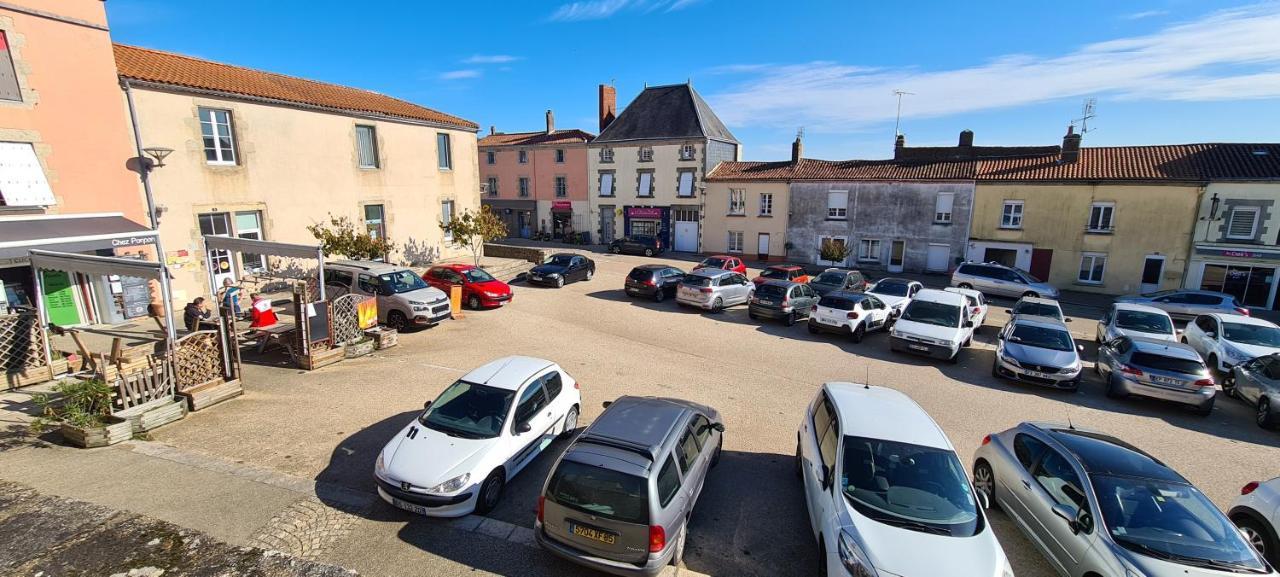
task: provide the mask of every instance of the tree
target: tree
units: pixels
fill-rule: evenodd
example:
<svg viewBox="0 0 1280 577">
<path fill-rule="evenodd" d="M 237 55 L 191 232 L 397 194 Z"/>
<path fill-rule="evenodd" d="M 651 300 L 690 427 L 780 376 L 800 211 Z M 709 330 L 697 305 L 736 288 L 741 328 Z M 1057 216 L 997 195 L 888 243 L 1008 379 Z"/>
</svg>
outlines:
<svg viewBox="0 0 1280 577">
<path fill-rule="evenodd" d="M 354 259 L 366 260 L 383 259 L 390 253 L 392 245 L 389 239 L 376 237 L 367 231 L 358 232 L 349 217 L 335 217 L 330 213 L 328 223 L 317 223 L 306 227 L 321 244 L 325 255 L 339 255 Z"/>
<path fill-rule="evenodd" d="M 505 224 L 499 216 L 491 211 L 490 207 L 484 205 L 479 212 L 468 210 L 459 216 L 454 217 L 450 222 L 439 224 L 446 235 L 451 235 L 453 243 L 467 248 L 472 252 L 475 265 L 479 266 L 479 260 L 484 243 L 507 236 L 507 229 Z"/>
<path fill-rule="evenodd" d="M 837 241 L 834 239 L 824 239 L 821 244 L 819 254 L 820 258 L 825 261 L 840 263 L 844 262 L 850 254 L 850 250 L 844 241 Z"/>
</svg>

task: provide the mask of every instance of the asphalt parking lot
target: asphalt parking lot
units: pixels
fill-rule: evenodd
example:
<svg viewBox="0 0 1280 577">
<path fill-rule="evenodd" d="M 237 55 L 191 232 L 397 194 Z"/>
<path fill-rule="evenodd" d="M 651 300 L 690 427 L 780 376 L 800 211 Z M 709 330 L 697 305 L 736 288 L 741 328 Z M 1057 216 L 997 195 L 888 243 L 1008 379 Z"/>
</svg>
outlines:
<svg viewBox="0 0 1280 577">
<path fill-rule="evenodd" d="M 464 372 L 496 357 L 520 353 L 555 360 L 582 384 L 584 426 L 601 412 L 601 402 L 627 394 L 681 397 L 714 406 L 723 414 L 727 428 L 722 462 L 710 475 L 693 518 L 685 559 L 689 569 L 711 575 L 801 576 L 814 574 L 818 555 L 807 524 L 800 487 L 791 470 L 796 430 L 807 402 L 824 381 L 847 380 L 893 387 L 910 395 L 940 423 L 967 464 L 983 436 L 1026 420 L 1070 422 L 1121 437 L 1171 464 L 1224 509 L 1246 482 L 1280 475 L 1280 434 L 1255 427 L 1249 407 L 1223 397 L 1210 417 L 1199 417 L 1182 408 L 1152 401 L 1107 399 L 1091 370 L 1079 392 L 1067 393 L 992 379 L 993 340 L 1009 302 L 996 301 L 985 327 L 955 365 L 889 352 L 887 334 L 871 333 L 858 345 L 834 335 L 810 335 L 803 326 L 749 320 L 744 305 L 716 314 L 630 298 L 622 292 L 623 278 L 634 265 L 664 261 L 687 269 L 690 263 L 678 260 L 594 254 L 596 278 L 557 289 L 516 284 L 513 304 L 498 310 L 473 312 L 435 328 L 402 336 L 400 347 L 311 373 L 266 366 L 247 366 L 247 395 L 154 432 L 156 440 L 181 448 L 372 493 L 372 465 L 381 446 L 428 401 Z M 320 558 L 369 574 L 464 574 L 467 566 L 496 575 L 577 574 L 576 570 L 535 549 L 511 550 L 476 541 L 476 534 L 446 530 L 444 524 L 378 505 L 360 521 L 365 525 Z M 491 516 L 521 527 L 532 527 L 537 494 L 553 458 L 566 444 L 560 441 L 509 485 L 503 501 Z M 1002 513 L 993 512 L 992 522 L 1018 576 L 1048 576 L 1054 573 Z M 1092 366 L 1095 310 L 1067 308 L 1072 331 L 1086 340 L 1086 367 Z"/>
</svg>

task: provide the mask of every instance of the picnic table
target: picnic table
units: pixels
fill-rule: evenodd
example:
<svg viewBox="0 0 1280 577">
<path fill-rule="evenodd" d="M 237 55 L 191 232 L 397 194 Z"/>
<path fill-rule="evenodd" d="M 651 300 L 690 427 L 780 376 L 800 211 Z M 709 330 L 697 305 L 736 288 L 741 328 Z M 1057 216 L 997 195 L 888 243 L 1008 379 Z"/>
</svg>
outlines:
<svg viewBox="0 0 1280 577">
<path fill-rule="evenodd" d="M 283 321 L 264 327 L 252 327 L 243 335 L 257 341 L 257 353 L 263 353 L 269 345 L 276 345 L 284 348 L 289 355 L 296 360 L 295 352 L 292 345 L 293 339 L 293 334 L 297 329 L 296 324 L 292 322 Z"/>
</svg>

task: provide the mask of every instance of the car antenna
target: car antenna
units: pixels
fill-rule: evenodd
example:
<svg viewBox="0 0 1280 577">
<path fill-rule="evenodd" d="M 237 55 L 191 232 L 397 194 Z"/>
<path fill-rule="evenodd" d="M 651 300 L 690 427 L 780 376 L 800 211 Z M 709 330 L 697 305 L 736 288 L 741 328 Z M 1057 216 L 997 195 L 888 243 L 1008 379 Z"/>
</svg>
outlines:
<svg viewBox="0 0 1280 577">
<path fill-rule="evenodd" d="M 1075 430 L 1074 426 L 1069 415 L 1067 416 L 1068 422 L 1068 426 L 1069 430 Z"/>
<path fill-rule="evenodd" d="M 865 373 L 864 384 L 864 389 L 870 390 L 869 375 L 869 364 L 864 366 Z"/>
</svg>

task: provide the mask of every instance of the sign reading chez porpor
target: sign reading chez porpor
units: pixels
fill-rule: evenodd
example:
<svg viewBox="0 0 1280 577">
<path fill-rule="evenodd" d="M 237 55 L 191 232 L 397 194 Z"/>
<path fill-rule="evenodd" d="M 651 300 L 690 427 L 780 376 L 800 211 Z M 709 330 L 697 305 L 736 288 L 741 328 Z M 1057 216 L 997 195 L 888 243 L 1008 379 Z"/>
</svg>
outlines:
<svg viewBox="0 0 1280 577">
<path fill-rule="evenodd" d="M 155 236 L 131 236 L 131 237 L 111 239 L 112 247 L 119 247 L 138 246 L 155 244 Z"/>
</svg>

